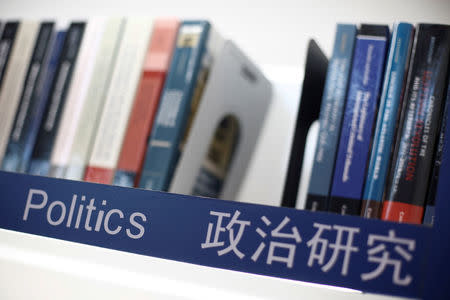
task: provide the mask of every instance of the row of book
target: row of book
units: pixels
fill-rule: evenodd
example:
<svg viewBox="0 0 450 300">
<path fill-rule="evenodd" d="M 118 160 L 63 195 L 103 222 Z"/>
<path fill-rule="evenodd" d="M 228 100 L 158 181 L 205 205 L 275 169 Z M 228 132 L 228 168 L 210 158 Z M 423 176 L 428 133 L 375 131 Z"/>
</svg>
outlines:
<svg viewBox="0 0 450 300">
<path fill-rule="evenodd" d="M 11 21 L 4 24 L 0 41 L 0 155 L 1 169 L 8 171 L 148 189 L 218 197 L 222 195 L 228 171 L 234 172 L 233 179 L 228 180 L 229 190 L 235 191 L 237 182 L 243 174 L 252 151 L 270 100 L 270 84 L 259 71 L 231 41 L 226 41 L 206 20 L 184 21 L 173 18 L 150 19 L 146 18 L 97 18 L 87 21 L 73 22 L 66 28 L 61 28 L 54 22 Z M 238 140 L 241 131 L 245 131 L 245 141 Z M 233 197 L 231 192 L 223 197 Z M 185 159 L 180 160 L 181 151 Z"/>
<path fill-rule="evenodd" d="M 450 25 L 395 23 L 391 34 L 388 26 L 363 24 L 358 27 L 344 23 L 337 26 L 333 53 L 330 60 L 321 104 L 319 133 L 306 203 L 306 209 L 332 212 L 400 222 L 433 224 L 434 216 L 434 201 L 437 184 L 448 184 L 449 178 L 439 178 L 439 166 L 442 159 L 450 159 L 449 109 L 450 101 L 449 83 Z"/>
</svg>

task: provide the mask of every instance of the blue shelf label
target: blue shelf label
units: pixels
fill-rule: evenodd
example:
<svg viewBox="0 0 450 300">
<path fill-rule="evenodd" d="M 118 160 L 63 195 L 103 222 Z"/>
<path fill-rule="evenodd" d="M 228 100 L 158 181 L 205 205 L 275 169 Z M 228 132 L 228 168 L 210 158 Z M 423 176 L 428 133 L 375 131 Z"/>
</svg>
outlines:
<svg viewBox="0 0 450 300">
<path fill-rule="evenodd" d="M 368 292 L 410 297 L 420 297 L 430 235 L 433 229 L 420 226 L 393 223 L 332 214 L 250 204 L 103 185 L 4 172 L 0 172 L 0 228 L 12 230 L 161 258 L 226 269 L 329 285 L 345 287 Z"/>
</svg>

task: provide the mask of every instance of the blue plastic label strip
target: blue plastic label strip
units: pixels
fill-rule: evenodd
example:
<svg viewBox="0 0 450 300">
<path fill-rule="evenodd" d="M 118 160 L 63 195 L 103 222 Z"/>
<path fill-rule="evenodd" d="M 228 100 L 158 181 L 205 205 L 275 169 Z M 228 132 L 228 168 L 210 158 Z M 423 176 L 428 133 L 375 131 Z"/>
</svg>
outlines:
<svg viewBox="0 0 450 300">
<path fill-rule="evenodd" d="M 123 251 L 200 265 L 343 287 L 369 292 L 408 297 L 418 297 L 421 293 L 428 244 L 432 229 L 424 227 L 371 220 L 355 217 L 305 211 L 165 193 L 11 173 L 0 171 L 0 228 L 12 230 Z"/>
</svg>

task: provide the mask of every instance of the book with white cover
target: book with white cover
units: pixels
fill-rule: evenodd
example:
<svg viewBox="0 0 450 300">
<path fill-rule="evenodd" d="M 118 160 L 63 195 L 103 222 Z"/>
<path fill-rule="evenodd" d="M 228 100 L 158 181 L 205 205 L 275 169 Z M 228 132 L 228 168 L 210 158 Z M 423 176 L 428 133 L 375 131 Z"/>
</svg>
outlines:
<svg viewBox="0 0 450 300">
<path fill-rule="evenodd" d="M 249 163 L 254 149 L 270 103 L 272 90 L 270 83 L 252 62 L 230 41 L 226 41 L 219 55 L 212 68 L 208 82 L 202 97 L 201 103 L 188 138 L 169 191 L 174 193 L 191 194 L 195 186 L 214 134 L 217 127 L 225 117 L 232 116 L 238 120 L 238 140 L 233 151 L 231 162 L 218 198 L 231 200 L 235 199 Z"/>
<path fill-rule="evenodd" d="M 152 23 L 151 19 L 145 18 L 133 18 L 127 20 L 119 50 L 116 64 L 113 73 L 96 136 L 94 145 L 85 176 L 85 180 L 95 181 L 95 170 L 105 170 L 111 175 L 108 181 L 112 182 L 113 171 L 116 166 L 120 152 L 128 120 L 131 110 L 143 64 L 144 59 L 149 43 Z"/>
<path fill-rule="evenodd" d="M 14 43 L 0 94 L 0 162 L 2 161 L 9 140 L 10 132 L 12 127 L 24 84 L 26 72 L 28 68 L 40 23 L 35 21 L 29 22 L 20 22 L 16 40 Z"/>
<path fill-rule="evenodd" d="M 75 66 L 72 82 L 70 86 L 66 105 L 64 107 L 62 118 L 58 130 L 54 147 L 51 155 L 49 176 L 63 178 L 65 171 L 68 164 L 70 153 L 74 140 L 77 126 L 81 118 L 81 114 L 83 107 L 86 103 L 87 97 L 87 92 L 93 73 L 94 66 L 99 50 L 100 43 L 104 29 L 106 19 L 102 18 L 96 18 L 88 21 L 80 48 L 79 56 Z"/>
<path fill-rule="evenodd" d="M 93 141 L 102 111 L 113 70 L 116 61 L 118 50 L 126 21 L 122 18 L 112 18 L 107 20 L 104 29 L 98 54 L 96 58 L 95 63 L 85 101 L 78 124 L 77 124 L 73 142 L 70 152 L 68 165 L 64 177 L 67 179 L 78 180 L 82 180 L 87 162 L 93 146 Z"/>
</svg>

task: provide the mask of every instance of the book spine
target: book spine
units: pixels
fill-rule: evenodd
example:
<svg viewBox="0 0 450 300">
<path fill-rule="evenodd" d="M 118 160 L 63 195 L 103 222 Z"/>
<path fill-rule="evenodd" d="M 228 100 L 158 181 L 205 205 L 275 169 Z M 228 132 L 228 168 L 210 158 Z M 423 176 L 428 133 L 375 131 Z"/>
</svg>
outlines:
<svg viewBox="0 0 450 300">
<path fill-rule="evenodd" d="M 314 211 L 318 210 L 323 211 L 328 209 L 328 201 L 336 155 L 339 135 L 346 98 L 346 94 L 351 66 L 356 34 L 356 25 L 339 24 L 336 31 L 333 54 L 328 67 L 319 120 L 320 124 L 319 134 L 308 191 L 305 208 Z"/>
<path fill-rule="evenodd" d="M 396 126 L 398 121 L 406 78 L 414 31 L 412 24 L 400 23 L 394 26 L 388 57 L 379 110 L 375 130 L 367 175 L 364 190 L 361 215 L 367 218 L 379 218 L 381 214 L 382 198 L 385 187 L 389 164 L 391 157 Z"/>
<path fill-rule="evenodd" d="M 361 211 L 361 200 L 371 140 L 380 92 L 381 81 L 383 77 L 386 50 L 389 40 L 389 30 L 387 26 L 367 25 L 362 25 L 357 35 L 348 92 L 335 167 L 331 192 L 329 210 L 342 214 L 359 215 Z"/>
<path fill-rule="evenodd" d="M 445 88 L 450 49 L 450 26 L 425 24 L 420 24 L 416 32 L 410 69 L 407 82 L 407 90 L 405 96 L 404 110 L 394 153 L 394 157 L 389 177 L 391 180 L 386 192 L 383 205 L 382 219 L 393 221 L 420 224 L 422 221 L 424 206 L 439 125 Z"/>
<path fill-rule="evenodd" d="M 81 113 L 84 105 L 86 105 L 86 96 L 88 87 L 92 77 L 94 65 L 99 48 L 101 37 L 103 33 L 105 23 L 105 19 L 99 18 L 90 20 L 87 24 L 80 47 L 78 58 L 74 67 L 72 82 L 68 91 L 66 103 L 62 112 L 62 116 L 55 140 L 50 160 L 50 167 L 49 176 L 61 178 L 65 178 L 65 174 L 69 161 L 70 152 L 74 142 L 75 132 L 81 117 Z"/>
<path fill-rule="evenodd" d="M 433 191 L 434 194 L 430 201 L 427 205 L 424 218 L 424 224 L 433 225 L 435 221 L 435 204 L 441 201 L 448 201 L 449 189 L 448 179 L 450 178 L 450 107 L 450 81 L 449 79 L 447 94 L 446 107 L 444 117 L 441 128 L 444 129 L 440 132 L 444 132 L 443 136 L 441 152 L 439 154 L 439 163 L 436 176 L 432 180 L 436 180 L 436 184 L 435 191 Z"/>
<path fill-rule="evenodd" d="M 161 93 L 171 59 L 179 24 L 178 20 L 161 19 L 156 21 L 154 27 L 151 37 L 150 44 L 145 61 L 143 70 L 128 125 L 114 178 L 114 184 L 124 186 L 133 187 L 137 185 L 147 146 L 147 142 L 151 131 L 154 119 L 158 106 Z"/>
<path fill-rule="evenodd" d="M 170 181 L 180 154 L 179 146 L 185 130 L 189 115 L 191 101 L 201 65 L 203 55 L 205 52 L 206 42 L 210 27 L 209 23 L 205 21 L 184 21 L 181 26 L 177 38 L 176 46 L 166 82 L 163 91 L 156 118 L 156 124 L 154 124 L 148 146 L 139 186 L 143 188 L 166 191 L 169 187 Z"/>
<path fill-rule="evenodd" d="M 128 121 L 131 111 L 146 52 L 148 47 L 152 22 L 147 19 L 132 19 L 127 22 L 110 85 L 96 136 L 91 158 L 86 169 L 85 180 L 100 183 L 111 184 L 118 161 Z"/>
<path fill-rule="evenodd" d="M 43 119 L 40 126 L 36 143 L 33 152 L 29 170 L 29 174 L 40 175 L 48 175 L 50 164 L 50 158 L 59 124 L 61 119 L 61 112 L 64 107 L 74 68 L 85 27 L 85 22 L 77 22 L 71 24 L 68 29 L 58 64 L 54 80 L 52 84 L 44 113 Z"/>
<path fill-rule="evenodd" d="M 447 90 L 447 95 L 445 103 L 445 107 L 440 129 L 439 139 L 436 151 L 430 185 L 427 195 L 427 199 L 424 216 L 423 224 L 433 226 L 435 218 L 435 206 L 437 194 L 438 182 L 442 185 L 444 181 L 450 178 L 444 174 L 440 175 L 441 168 L 450 158 L 450 153 L 449 149 L 450 145 L 450 119 L 449 115 L 450 111 L 450 79 Z M 448 198 L 448 194 L 444 196 Z"/>
<path fill-rule="evenodd" d="M 1 90 L 4 75 L 8 66 L 9 59 L 14 43 L 19 25 L 19 22 L 9 22 L 5 24 L 0 41 L 0 88 Z"/>
<path fill-rule="evenodd" d="M 5 75 L 4 84 L 0 92 L 0 163 L 2 162 L 6 149 L 16 113 L 24 88 L 29 80 L 27 73 L 27 71 L 30 65 L 33 49 L 36 41 L 39 27 L 39 23 L 35 22 L 24 22 L 20 24 L 17 35 L 17 39 L 15 42 L 12 50 L 8 69 Z"/>
<path fill-rule="evenodd" d="M 65 174 L 65 178 L 75 180 L 83 180 L 85 170 L 93 145 L 95 136 L 98 126 L 106 96 L 116 60 L 120 43 L 125 25 L 125 19 L 113 18 L 107 21 L 105 30 L 103 34 L 99 52 L 97 56 L 91 80 L 87 94 L 86 105 L 84 105 L 76 130 L 74 141 L 69 157 L 69 163 Z"/>
<path fill-rule="evenodd" d="M 39 85 L 45 76 L 48 59 L 51 46 L 54 23 L 47 22 L 41 24 L 31 59 L 18 108 L 13 124 L 5 154 L 2 164 L 2 169 L 8 171 L 21 172 L 25 172 L 27 163 L 32 147 L 28 138 L 34 129 L 32 126 L 36 108 L 40 99 L 36 96 L 39 90 Z"/>
</svg>

